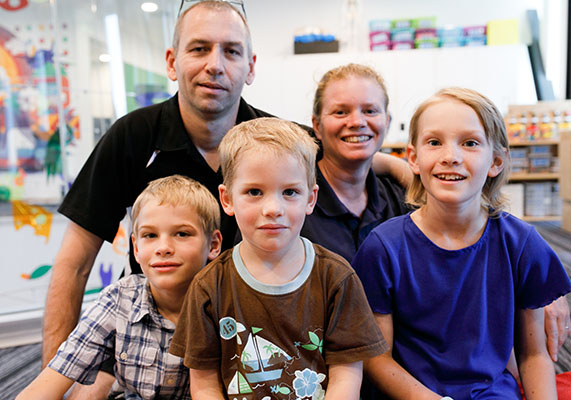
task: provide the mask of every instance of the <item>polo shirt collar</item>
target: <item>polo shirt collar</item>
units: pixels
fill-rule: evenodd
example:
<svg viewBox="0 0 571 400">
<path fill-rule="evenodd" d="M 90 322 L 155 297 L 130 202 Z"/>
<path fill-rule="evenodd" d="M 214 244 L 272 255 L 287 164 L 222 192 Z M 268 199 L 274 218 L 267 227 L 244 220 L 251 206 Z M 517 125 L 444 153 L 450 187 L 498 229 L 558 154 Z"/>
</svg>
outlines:
<svg viewBox="0 0 571 400">
<path fill-rule="evenodd" d="M 316 176 L 319 189 L 317 205 L 324 214 L 330 217 L 337 217 L 349 214 L 354 216 L 339 199 L 323 175 L 318 165 L 316 167 Z M 368 195 L 367 209 L 371 211 L 375 218 L 381 216 L 383 211 L 388 204 L 379 196 L 377 179 L 372 169 L 369 169 L 366 179 L 366 187 Z"/>
<path fill-rule="evenodd" d="M 194 147 L 186 130 L 181 115 L 178 100 L 178 91 L 174 96 L 167 100 L 163 105 L 160 121 L 160 134 L 157 140 L 157 149 L 160 151 L 170 151 L 185 150 Z M 236 124 L 248 120 L 256 118 L 254 111 L 246 102 L 243 98 L 240 98 L 240 102 L 237 117 Z"/>
</svg>

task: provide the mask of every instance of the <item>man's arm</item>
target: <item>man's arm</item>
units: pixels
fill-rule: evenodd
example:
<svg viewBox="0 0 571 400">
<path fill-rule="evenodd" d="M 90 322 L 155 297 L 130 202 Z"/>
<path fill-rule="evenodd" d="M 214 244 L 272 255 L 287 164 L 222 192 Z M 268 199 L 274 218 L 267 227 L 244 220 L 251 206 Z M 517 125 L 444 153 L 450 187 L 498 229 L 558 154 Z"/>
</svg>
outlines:
<svg viewBox="0 0 571 400">
<path fill-rule="evenodd" d="M 46 366 L 56 353 L 59 346 L 67 337 L 76 325 L 79 318 L 84 291 L 92 267 L 103 241 L 102 239 L 70 221 L 67 228 L 60 248 L 54 262 L 46 301 L 43 328 L 42 367 Z"/>
<path fill-rule="evenodd" d="M 407 188 L 412 182 L 413 178 L 413 174 L 408 165 L 408 163 L 397 157 L 381 152 L 378 152 L 373 155 L 372 170 L 377 175 L 391 175 L 402 187 Z"/>
<path fill-rule="evenodd" d="M 559 350 L 564 343 L 569 333 L 570 321 L 570 311 L 566 296 L 562 296 L 549 305 L 545 307 L 545 332 L 547 336 L 547 348 L 550 356 L 553 362 L 557 362 L 557 354 Z"/>
<path fill-rule="evenodd" d="M 545 342 L 544 321 L 544 310 L 540 308 L 535 310 L 531 309 L 519 310 L 517 315 L 516 334 L 516 356 L 518 359 L 519 370 L 526 399 L 531 400 L 538 399 L 545 400 L 557 400 L 554 367 L 546 348 Z"/>
<path fill-rule="evenodd" d="M 16 398 L 16 400 L 35 400 L 40 399 L 45 400 L 58 399 L 62 399 L 64 395 L 74 382 L 74 381 L 48 367 L 43 369 L 43 370 Z"/>
<path fill-rule="evenodd" d="M 190 386 L 191 398 L 194 400 L 223 400 L 224 396 L 221 382 L 218 370 L 214 369 L 210 370 L 199 370 L 190 368 Z"/>
<path fill-rule="evenodd" d="M 340 364 L 330 365 L 328 369 L 329 381 L 325 396 L 325 400 L 358 400 L 360 395 L 360 389 L 362 378 L 362 372 L 363 366 L 361 361 L 348 364 Z"/>
<path fill-rule="evenodd" d="M 375 314 L 375 319 L 384 336 L 390 348 L 390 350 L 365 362 L 365 371 L 369 377 L 382 392 L 386 394 L 391 398 L 396 398 L 404 400 L 439 400 L 443 397 L 428 389 L 424 385 L 411 375 L 392 358 L 393 332 L 392 314 Z"/>
</svg>

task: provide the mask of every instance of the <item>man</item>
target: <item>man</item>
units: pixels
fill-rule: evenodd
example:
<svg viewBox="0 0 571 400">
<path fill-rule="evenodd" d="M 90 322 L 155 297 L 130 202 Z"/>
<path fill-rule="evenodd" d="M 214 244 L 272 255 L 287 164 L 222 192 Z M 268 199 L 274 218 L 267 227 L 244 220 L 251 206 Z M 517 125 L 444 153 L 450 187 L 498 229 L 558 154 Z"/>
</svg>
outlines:
<svg viewBox="0 0 571 400">
<path fill-rule="evenodd" d="M 135 111 L 118 120 L 98 144 L 81 171 L 59 210 L 70 219 L 61 247 L 55 260 L 46 303 L 43 332 L 43 365 L 49 361 L 77 323 L 86 282 L 97 254 L 104 240 L 112 241 L 121 220 L 137 196 L 152 179 L 179 173 L 198 180 L 217 196 L 218 186 L 222 181 L 216 146 L 231 127 L 242 121 L 269 115 L 248 105 L 240 96 L 244 84 L 252 84 L 256 58 L 252 51 L 250 35 L 246 20 L 227 2 L 201 2 L 189 9 L 178 19 L 173 40 L 173 47 L 166 51 L 167 71 L 169 78 L 179 82 L 179 93 L 166 102 Z M 222 231 L 228 247 L 232 244 L 236 227 L 232 218 L 222 220 Z"/>
</svg>

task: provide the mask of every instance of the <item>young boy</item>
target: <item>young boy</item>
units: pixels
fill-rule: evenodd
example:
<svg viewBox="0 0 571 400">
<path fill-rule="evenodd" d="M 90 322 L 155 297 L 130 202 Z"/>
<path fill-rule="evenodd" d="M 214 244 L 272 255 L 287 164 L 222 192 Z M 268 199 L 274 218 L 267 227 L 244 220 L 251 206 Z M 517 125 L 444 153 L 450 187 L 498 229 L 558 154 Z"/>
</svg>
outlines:
<svg viewBox="0 0 571 400">
<path fill-rule="evenodd" d="M 322 399 L 326 392 L 328 398 L 358 399 L 362 373 L 362 360 L 382 353 L 385 349 L 385 343 L 368 306 L 360 282 L 346 261 L 339 256 L 300 237 L 299 233 L 306 215 L 312 212 L 316 201 L 318 188 L 315 182 L 315 159 L 317 147 L 314 141 L 295 124 L 272 118 L 262 118 L 240 124 L 229 131 L 220 144 L 219 151 L 224 183 L 219 188 L 221 205 L 227 214 L 235 217 L 244 241 L 223 254 L 197 275 L 187 294 L 179 323 L 170 348 L 171 353 L 184 358 L 185 365 L 190 368 L 191 393 L 193 400 L 230 398 L 265 399 L 305 398 Z"/>
<path fill-rule="evenodd" d="M 181 359 L 167 353 L 187 288 L 197 272 L 220 253 L 221 235 L 219 229 L 220 212 L 218 202 L 206 188 L 193 180 L 177 175 L 152 181 L 136 200 L 132 210 L 134 254 L 145 275 L 131 275 L 120 280 L 104 289 L 95 303 L 83 315 L 78 325 L 59 349 L 47 368 L 19 395 L 18 399 L 61 398 L 75 381 L 85 384 L 93 383 L 102 363 L 114 358 L 116 379 L 125 392 L 125 398 L 190 398 L 188 387 L 188 372 Z"/>
</svg>

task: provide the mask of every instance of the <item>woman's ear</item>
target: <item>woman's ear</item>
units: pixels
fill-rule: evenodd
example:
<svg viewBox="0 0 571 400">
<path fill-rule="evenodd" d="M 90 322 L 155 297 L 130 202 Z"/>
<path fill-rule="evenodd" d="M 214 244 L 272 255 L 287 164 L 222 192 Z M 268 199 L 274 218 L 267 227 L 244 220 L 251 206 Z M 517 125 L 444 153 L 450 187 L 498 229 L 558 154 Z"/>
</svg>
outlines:
<svg viewBox="0 0 571 400">
<path fill-rule="evenodd" d="M 316 116 L 312 116 L 312 124 L 315 135 L 317 139 L 321 140 L 321 136 L 320 132 L 319 121 Z"/>
<path fill-rule="evenodd" d="M 416 149 L 413 145 L 409 143 L 407 146 L 406 150 L 408 163 L 410 167 L 414 174 L 419 175 L 420 173 L 417 162 L 417 158 Z"/>
<path fill-rule="evenodd" d="M 219 196 L 221 205 L 224 211 L 227 215 L 232 216 L 234 215 L 233 202 L 232 204 L 231 194 L 230 192 L 224 184 L 220 184 L 218 188 L 219 190 Z"/>
</svg>

